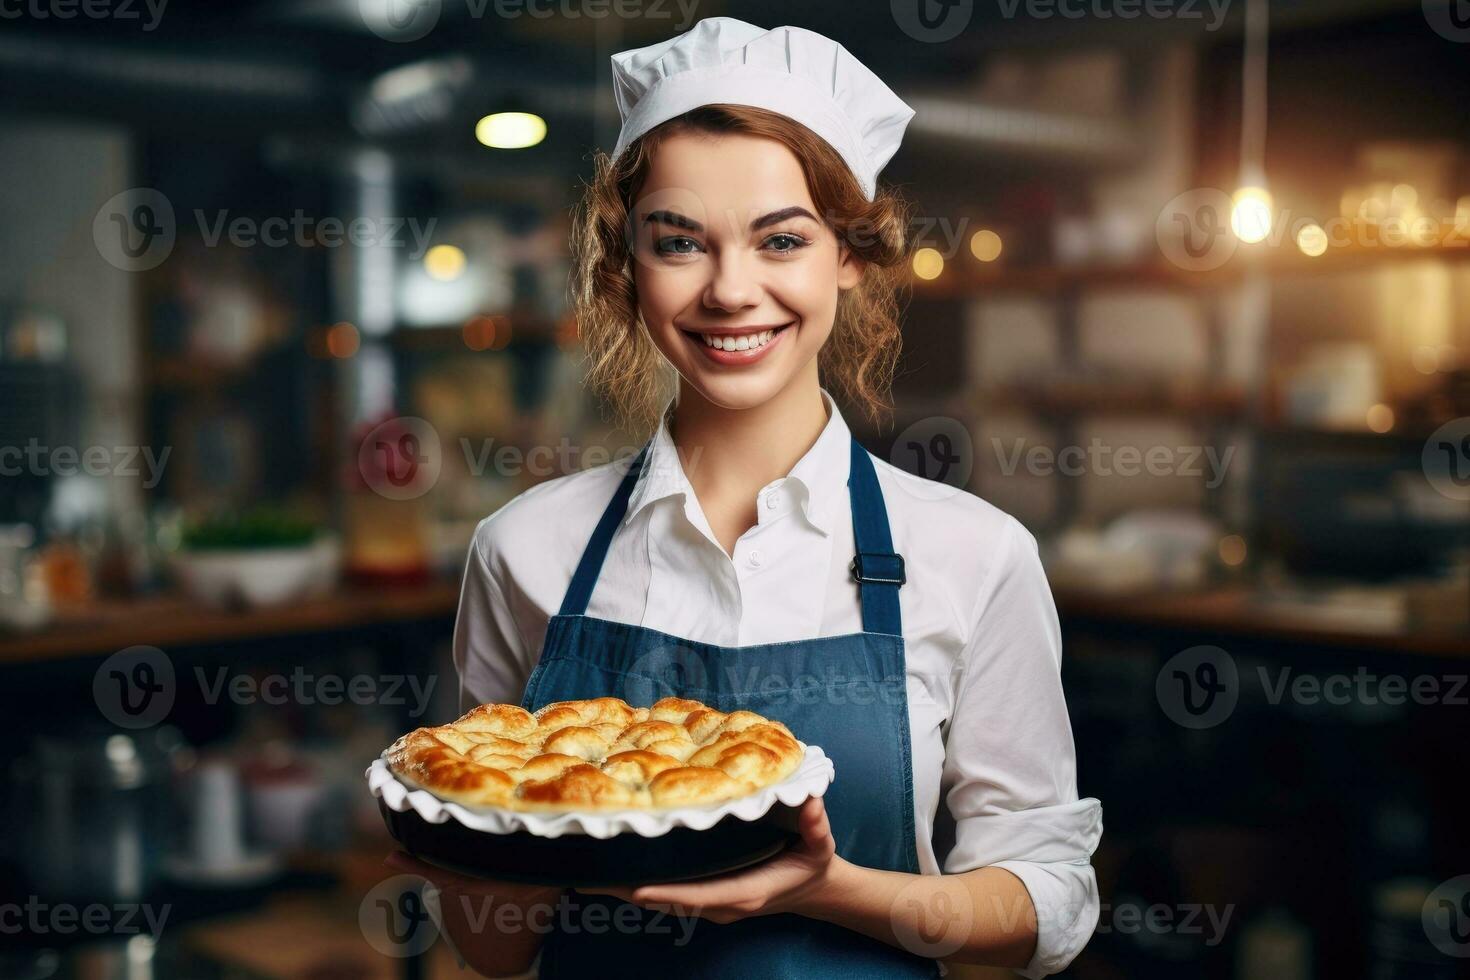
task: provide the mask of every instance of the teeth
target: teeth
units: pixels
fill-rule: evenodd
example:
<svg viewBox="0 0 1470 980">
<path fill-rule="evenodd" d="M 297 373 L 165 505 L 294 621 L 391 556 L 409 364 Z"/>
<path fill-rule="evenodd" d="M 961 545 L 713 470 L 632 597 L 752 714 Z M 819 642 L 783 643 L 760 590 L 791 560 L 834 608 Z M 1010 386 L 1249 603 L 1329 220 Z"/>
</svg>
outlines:
<svg viewBox="0 0 1470 980">
<path fill-rule="evenodd" d="M 748 334 L 736 336 L 726 336 L 702 335 L 704 342 L 709 346 L 729 351 L 742 351 L 762 347 L 774 337 L 776 330 L 768 330 L 755 334 Z"/>
</svg>

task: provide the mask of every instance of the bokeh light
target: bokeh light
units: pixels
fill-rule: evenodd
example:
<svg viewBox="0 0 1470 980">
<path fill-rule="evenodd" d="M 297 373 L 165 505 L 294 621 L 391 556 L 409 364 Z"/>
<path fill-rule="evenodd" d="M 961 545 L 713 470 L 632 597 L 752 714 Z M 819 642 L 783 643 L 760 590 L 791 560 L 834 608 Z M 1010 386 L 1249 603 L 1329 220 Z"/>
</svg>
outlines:
<svg viewBox="0 0 1470 980">
<path fill-rule="evenodd" d="M 943 272 L 944 264 L 943 256 L 934 248 L 926 247 L 918 250 L 914 255 L 912 261 L 912 267 L 915 275 L 922 279 L 929 280 L 935 279 Z"/>
<path fill-rule="evenodd" d="M 1247 186 L 1237 190 L 1232 198 L 1231 227 L 1237 238 L 1248 244 L 1260 243 L 1270 233 L 1272 221 L 1272 196 L 1263 187 Z"/>
<path fill-rule="evenodd" d="M 1002 252 L 1003 244 L 1001 237 L 994 231 L 987 229 L 982 229 L 973 235 L 970 242 L 970 247 L 973 255 L 981 262 L 991 262 L 996 260 Z"/>
<path fill-rule="evenodd" d="M 1310 223 L 1300 229 L 1296 237 L 1296 243 L 1303 254 L 1312 257 L 1322 256 L 1328 249 L 1328 237 L 1324 229 L 1316 223 Z"/>
<path fill-rule="evenodd" d="M 500 112 L 485 116 L 478 121 L 475 128 L 476 139 L 485 146 L 500 149 L 519 149 L 534 146 L 543 141 L 547 132 L 546 122 L 539 115 L 523 112 Z"/>
<path fill-rule="evenodd" d="M 466 256 L 462 249 L 450 244 L 441 244 L 430 248 L 424 257 L 424 269 L 430 277 L 439 281 L 451 281 L 458 278 L 464 271 L 467 261 Z"/>
</svg>

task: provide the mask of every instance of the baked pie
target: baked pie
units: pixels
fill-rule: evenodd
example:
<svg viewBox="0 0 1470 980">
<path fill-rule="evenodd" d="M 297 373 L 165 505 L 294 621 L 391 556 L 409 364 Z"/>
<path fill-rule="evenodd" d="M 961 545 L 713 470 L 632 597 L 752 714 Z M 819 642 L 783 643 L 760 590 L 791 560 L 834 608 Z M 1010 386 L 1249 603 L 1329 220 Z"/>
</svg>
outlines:
<svg viewBox="0 0 1470 980">
<path fill-rule="evenodd" d="M 801 764 L 805 749 L 784 724 L 750 711 L 719 712 L 696 700 L 665 697 L 649 708 L 633 707 L 614 696 L 549 703 L 534 713 L 512 704 L 481 704 L 451 724 L 417 729 L 397 739 L 385 755 L 389 769 L 403 781 L 447 801 L 525 811 L 600 811 L 710 805 L 741 797 L 783 780 Z"/>
</svg>

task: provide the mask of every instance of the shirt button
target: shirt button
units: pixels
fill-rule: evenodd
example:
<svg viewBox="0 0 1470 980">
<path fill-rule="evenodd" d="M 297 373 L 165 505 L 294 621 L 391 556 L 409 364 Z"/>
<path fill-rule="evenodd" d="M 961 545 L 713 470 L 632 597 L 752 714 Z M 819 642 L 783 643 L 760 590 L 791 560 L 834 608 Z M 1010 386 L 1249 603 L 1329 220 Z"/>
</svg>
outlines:
<svg viewBox="0 0 1470 980">
<path fill-rule="evenodd" d="M 747 562 L 750 567 L 760 567 L 764 561 L 760 550 L 751 550 L 747 556 Z"/>
<path fill-rule="evenodd" d="M 775 509 L 778 503 L 777 494 L 773 491 L 765 493 L 763 500 L 764 506 L 769 510 Z"/>
</svg>

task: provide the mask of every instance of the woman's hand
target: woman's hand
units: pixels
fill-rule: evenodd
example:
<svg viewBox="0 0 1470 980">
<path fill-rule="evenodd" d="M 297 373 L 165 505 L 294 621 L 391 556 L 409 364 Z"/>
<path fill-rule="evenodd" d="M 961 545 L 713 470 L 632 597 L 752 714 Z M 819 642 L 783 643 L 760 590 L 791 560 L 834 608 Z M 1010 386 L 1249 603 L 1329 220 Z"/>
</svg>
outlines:
<svg viewBox="0 0 1470 980">
<path fill-rule="evenodd" d="M 808 798 L 797 814 L 801 840 L 771 859 L 751 868 L 695 882 L 648 885 L 633 887 L 594 887 L 575 889 L 583 893 L 612 895 L 638 906 L 669 905 L 718 923 L 728 923 L 752 916 L 801 911 L 816 901 L 831 884 L 835 870 L 844 862 L 835 853 L 835 843 L 821 797 Z"/>
</svg>

